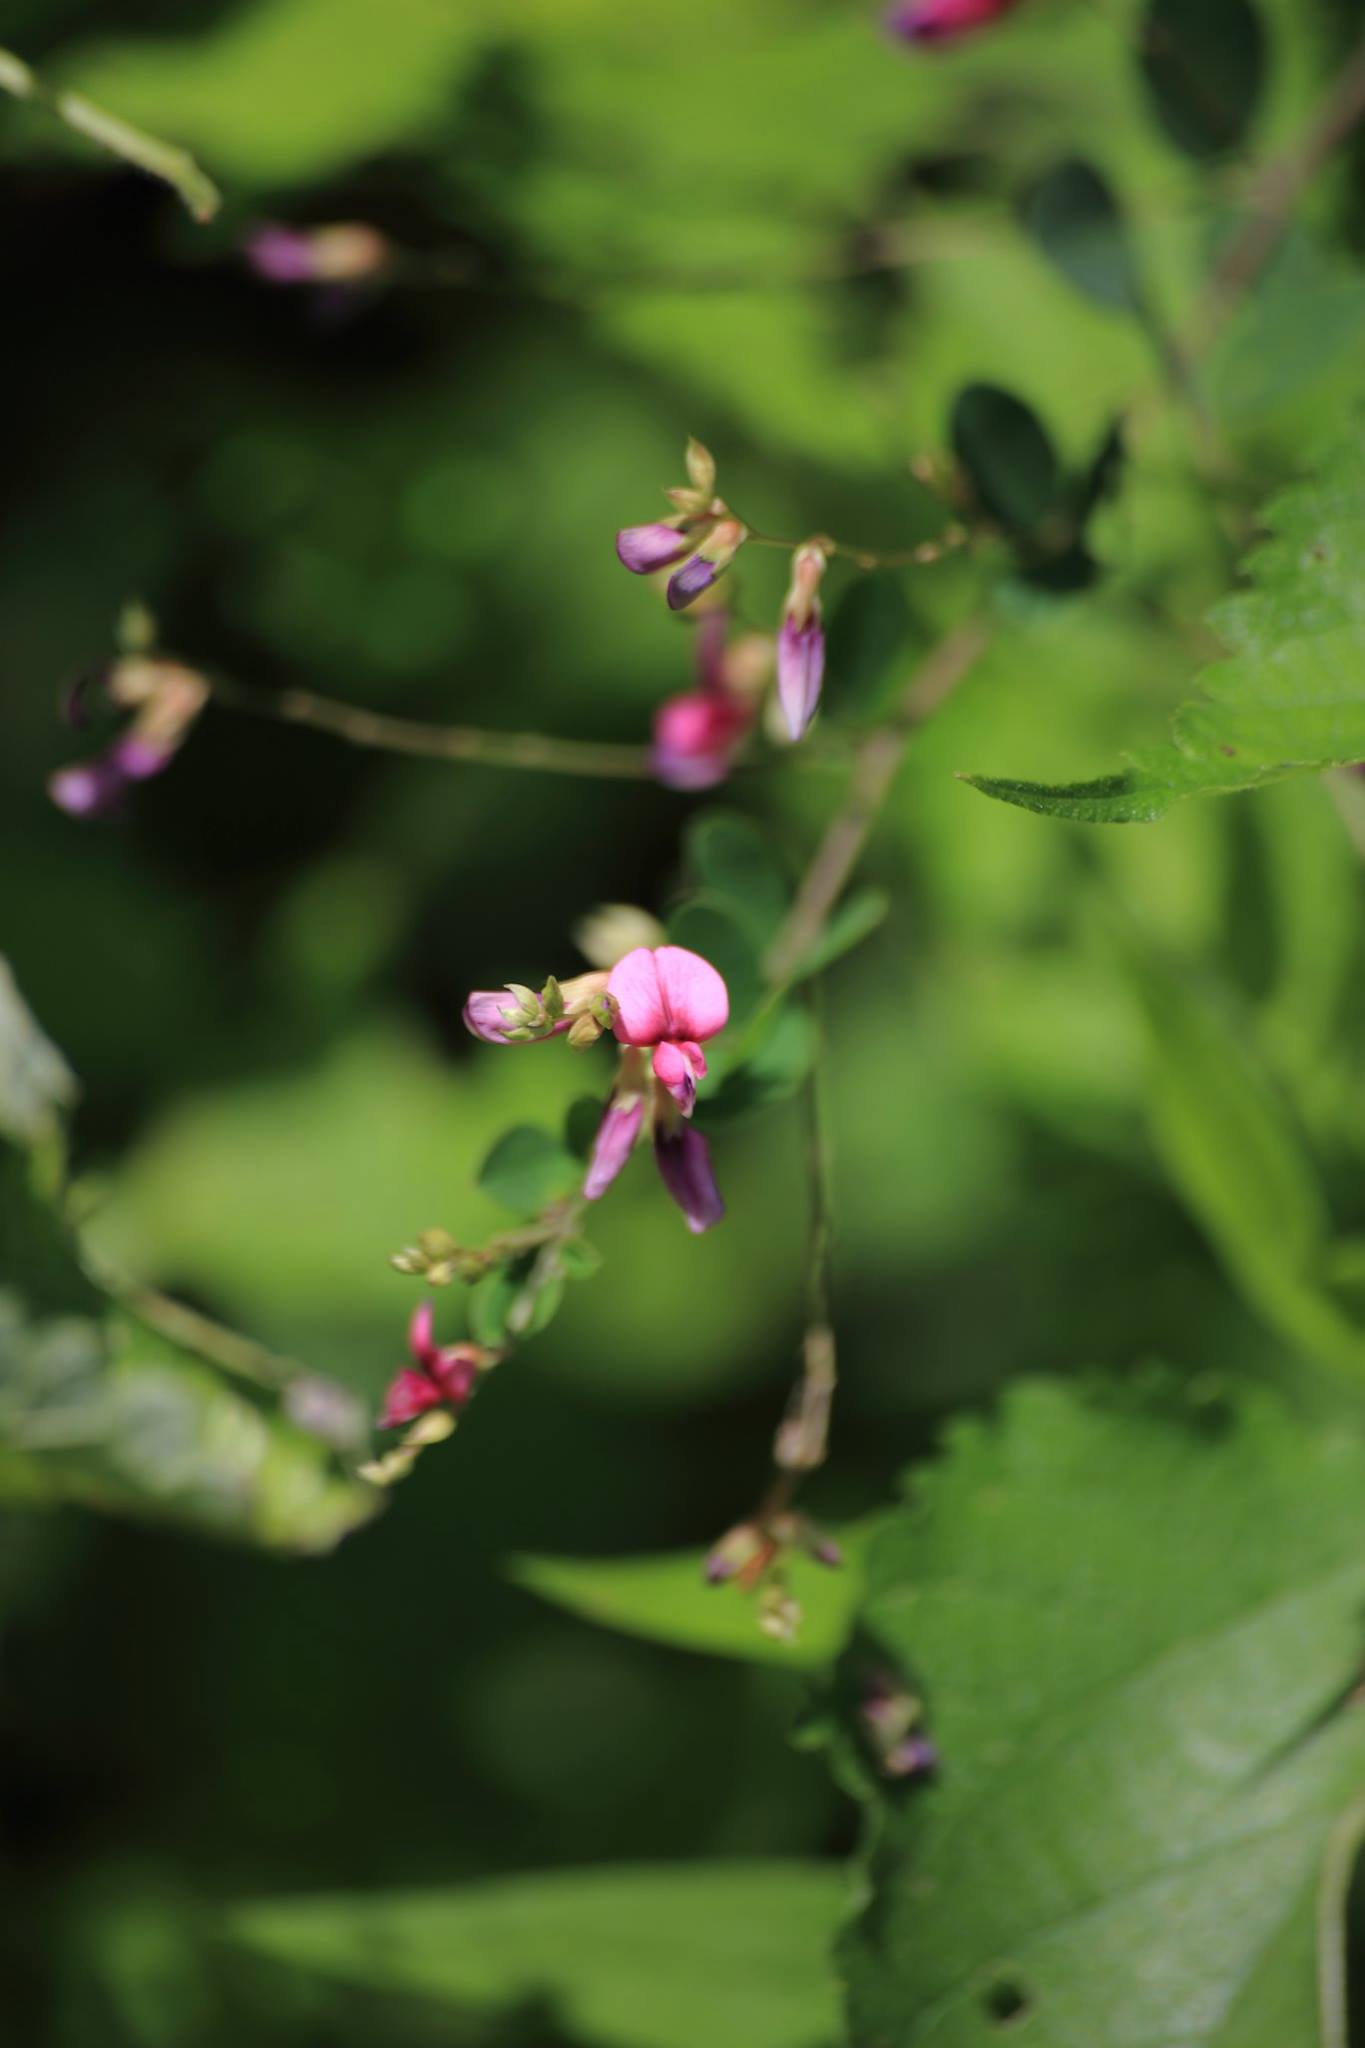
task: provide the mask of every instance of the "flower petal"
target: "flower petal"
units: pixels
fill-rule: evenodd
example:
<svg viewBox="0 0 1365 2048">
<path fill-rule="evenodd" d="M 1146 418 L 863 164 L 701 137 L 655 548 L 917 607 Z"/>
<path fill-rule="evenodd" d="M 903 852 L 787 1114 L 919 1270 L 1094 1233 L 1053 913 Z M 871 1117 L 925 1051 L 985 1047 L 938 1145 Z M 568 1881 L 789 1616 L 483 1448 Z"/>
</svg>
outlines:
<svg viewBox="0 0 1365 2048">
<path fill-rule="evenodd" d="M 673 1132 L 656 1130 L 655 1155 L 660 1175 L 669 1194 L 683 1212 L 689 1228 L 695 1234 L 701 1234 L 721 1220 L 725 1213 L 725 1206 L 715 1182 L 707 1139 L 690 1125 L 683 1125 Z"/>
<path fill-rule="evenodd" d="M 468 1399 L 479 1373 L 479 1352 L 470 1344 L 456 1344 L 436 1351 L 430 1365 L 431 1377 L 444 1400 L 458 1408 Z"/>
<path fill-rule="evenodd" d="M 699 1045 L 693 1042 L 665 1042 L 655 1048 L 652 1065 L 656 1077 L 678 1104 L 685 1116 L 691 1116 L 696 1100 L 696 1082 L 706 1074 L 706 1062 Z"/>
<path fill-rule="evenodd" d="M 625 1044 L 652 1045 L 667 1035 L 667 1022 L 656 964 L 656 949 L 640 946 L 631 950 L 610 970 L 607 993 L 615 1000 L 616 1012 L 613 1028 L 617 1040 Z"/>
<path fill-rule="evenodd" d="M 427 1375 L 408 1367 L 399 1372 L 389 1387 L 378 1422 L 380 1428 L 397 1428 L 442 1403 L 442 1393 Z"/>
<path fill-rule="evenodd" d="M 672 565 L 691 552 L 695 542 L 675 527 L 663 522 L 654 522 L 620 529 L 616 536 L 616 552 L 623 565 L 634 574 L 647 574 Z"/>
<path fill-rule="evenodd" d="M 784 620 L 778 637 L 778 693 L 792 739 L 797 742 L 804 736 L 820 700 L 825 658 L 825 638 L 818 616 L 813 616 L 801 627 L 789 618 Z"/>
<path fill-rule="evenodd" d="M 715 581 L 720 572 L 716 564 L 699 555 L 694 556 L 675 571 L 667 586 L 667 604 L 672 611 L 684 609 Z"/>
<path fill-rule="evenodd" d="M 413 1310 L 408 1327 L 408 1347 L 411 1356 L 419 1365 L 428 1370 L 435 1351 L 433 1336 L 434 1306 L 430 1300 L 424 1300 Z"/>
<path fill-rule="evenodd" d="M 712 965 L 696 953 L 681 947 L 666 945 L 657 949 L 654 957 L 658 984 L 662 995 L 667 1028 L 658 1035 L 676 1042 L 708 1040 L 724 1028 L 729 1018 L 728 992 L 724 979 Z"/>
<path fill-rule="evenodd" d="M 608 1102 L 597 1132 L 582 1191 L 586 1199 L 595 1200 L 601 1197 L 627 1163 L 638 1137 L 644 1113 L 644 1099 L 638 1095 Z"/>
</svg>

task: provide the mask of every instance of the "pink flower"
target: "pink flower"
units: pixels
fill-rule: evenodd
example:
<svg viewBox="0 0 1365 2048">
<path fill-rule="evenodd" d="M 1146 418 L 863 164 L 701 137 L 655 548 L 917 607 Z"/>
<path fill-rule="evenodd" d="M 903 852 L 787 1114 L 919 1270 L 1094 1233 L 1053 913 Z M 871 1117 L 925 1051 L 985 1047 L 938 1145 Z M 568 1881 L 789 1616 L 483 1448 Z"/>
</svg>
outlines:
<svg viewBox="0 0 1365 2048">
<path fill-rule="evenodd" d="M 242 245 L 247 266 L 265 282 L 283 285 L 356 283 L 375 276 L 388 266 L 391 252 L 387 239 L 380 231 L 364 222 L 339 222 L 310 227 L 296 227 L 266 222 L 252 231 Z"/>
<path fill-rule="evenodd" d="M 100 756 L 57 770 L 48 780 L 48 793 L 58 806 L 73 816 L 94 816 L 112 809 L 131 787 L 166 770 L 209 698 L 209 686 L 202 676 L 176 662 L 142 655 L 122 658 L 93 680 L 110 704 L 134 716 Z M 68 694 L 64 709 L 70 723 L 84 724 L 88 682 Z"/>
<path fill-rule="evenodd" d="M 700 1058 L 699 1044 L 721 1032 L 729 1018 L 728 992 L 722 976 L 702 957 L 685 948 L 668 945 L 656 948 L 637 947 L 617 962 L 608 975 L 607 992 L 615 1004 L 614 1034 L 622 1044 L 644 1047 L 687 1047 Z"/>
<path fill-rule="evenodd" d="M 825 646 L 819 588 L 827 563 L 825 549 L 812 540 L 796 550 L 778 641 L 778 694 L 793 742 L 802 739 L 818 707 L 823 681 Z"/>
<path fill-rule="evenodd" d="M 415 1365 L 400 1370 L 389 1387 L 377 1426 L 388 1429 L 407 1424 L 433 1408 L 445 1405 L 458 1409 L 466 1403 L 489 1355 L 468 1342 L 439 1348 L 433 1338 L 433 1305 L 428 1301 L 418 1305 L 409 1322 L 408 1347 Z"/>
<path fill-rule="evenodd" d="M 989 25 L 1009 12 L 1018 0 L 897 0 L 885 17 L 888 31 L 901 39 L 918 43 L 948 43 Z"/>
<path fill-rule="evenodd" d="M 750 636 L 740 641 L 732 651 L 726 647 L 727 615 L 722 609 L 704 613 L 696 629 L 698 688 L 666 699 L 654 717 L 652 758 L 655 775 L 669 788 L 695 790 L 714 786 L 727 776 L 739 746 L 758 712 L 754 678 L 761 686 L 766 670 L 751 659 Z"/>
</svg>

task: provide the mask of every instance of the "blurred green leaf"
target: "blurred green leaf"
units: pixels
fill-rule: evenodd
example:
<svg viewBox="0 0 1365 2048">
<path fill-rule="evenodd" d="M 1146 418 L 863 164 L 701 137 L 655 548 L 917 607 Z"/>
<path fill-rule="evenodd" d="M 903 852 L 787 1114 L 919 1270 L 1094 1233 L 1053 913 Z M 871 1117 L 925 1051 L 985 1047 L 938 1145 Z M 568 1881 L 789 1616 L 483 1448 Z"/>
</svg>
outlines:
<svg viewBox="0 0 1365 2048">
<path fill-rule="evenodd" d="M 887 891 L 876 886 L 857 890 L 845 899 L 830 916 L 819 939 L 799 965 L 799 977 L 803 978 L 819 973 L 852 950 L 883 923 L 891 908 L 891 898 Z"/>
<path fill-rule="evenodd" d="M 834 1571 L 798 1554 L 793 1561 L 790 1579 L 804 1614 L 796 1642 L 777 1642 L 760 1631 L 755 1603 L 732 1584 L 713 1586 L 704 1581 L 705 1556 L 698 1551 L 626 1558 L 588 1559 L 521 1556 L 507 1567 L 513 1580 L 553 1604 L 606 1627 L 687 1650 L 791 1668 L 814 1669 L 830 1663 L 846 1641 L 862 1586 L 862 1561 L 870 1532 L 865 1525 L 836 1531 L 845 1561 Z"/>
<path fill-rule="evenodd" d="M 757 1026 L 757 1042 L 739 1064 L 723 1071 L 718 1085 L 703 1096 L 697 1115 L 703 1129 L 756 1113 L 774 1103 L 788 1099 L 800 1088 L 810 1071 L 817 1049 L 817 1034 L 806 1004 L 798 1001 L 781 1004 Z"/>
<path fill-rule="evenodd" d="M 610 2048 L 825 2048 L 838 2032 L 837 1993 L 825 1953 L 845 1890 L 839 1869 L 818 1863 L 738 1862 L 594 1868 L 507 1878 L 466 1889 L 285 1899 L 230 1908 L 222 1923 L 227 1936 L 283 1963 L 363 1985 L 479 2009 L 547 1997 L 574 2033 Z"/>
<path fill-rule="evenodd" d="M 498 1139 L 485 1158 L 477 1174 L 478 1185 L 493 1198 L 518 1216 L 531 1216 L 568 1191 L 578 1177 L 579 1163 L 556 1138 L 537 1126 L 517 1126 Z"/>
<path fill-rule="evenodd" d="M 1171 1390 L 1144 1405 L 1130 1392 L 1108 1407 L 1052 1385 L 1015 1389 L 999 1422 L 958 1422 L 941 1463 L 913 1475 L 909 1502 L 872 1543 L 858 1657 L 848 1664 L 849 1685 L 883 1659 L 925 1697 L 943 1766 L 931 1784 L 888 1789 L 869 1821 L 869 1903 L 843 1944 L 855 2044 L 972 2048 L 1015 2027 L 1039 2047 L 1180 2042 L 1183 2048 L 1278 2048 L 1308 2035 L 1319 1989 L 1318 1907 L 1324 1860 L 1365 1774 L 1365 1713 L 1347 1702 L 1358 1683 L 1365 1598 L 1365 1448 L 1354 1428 L 1314 1429 L 1267 1396 L 1247 1399 L 1236 1414 L 1201 1414 Z M 1337 1975 L 1342 1929 L 1325 1920 L 1321 1966 Z"/>
<path fill-rule="evenodd" d="M 1174 144 L 1192 157 L 1203 160 L 1228 153 L 1244 141 L 1263 90 L 1266 58 L 1264 33 L 1259 12 L 1248 0 L 1150 0 L 1139 31 L 1141 71 L 1157 117 Z"/>
<path fill-rule="evenodd" d="M 1025 224 L 1047 256 L 1078 289 L 1100 305 L 1136 314 L 1142 305 L 1142 293 L 1124 217 L 1111 187 L 1091 163 L 1073 157 L 1058 164 L 1045 173 L 1028 196 L 1024 211 Z"/>
<path fill-rule="evenodd" d="M 668 924 L 668 942 L 693 950 L 711 963 L 723 975 L 730 993 L 730 1028 L 747 1019 L 757 1009 L 763 994 L 760 945 L 750 921 L 728 900 L 707 892 L 688 899 L 671 917 Z"/>
<path fill-rule="evenodd" d="M 1148 1102 L 1155 1141 L 1168 1173 L 1242 1293 L 1288 1341 L 1341 1370 L 1365 1376 L 1365 1332 L 1352 1327 L 1321 1286 L 1321 1271 L 1330 1226 L 1319 1181 L 1287 1110 L 1245 1041 L 1224 1014 L 1151 955 L 1133 952 L 1129 960 L 1150 1034 L 1152 1065 Z"/>
<path fill-rule="evenodd" d="M 563 1131 L 565 1148 L 577 1161 L 585 1161 L 590 1155 L 603 1115 L 603 1102 L 595 1096 L 581 1096 L 571 1103 L 565 1116 Z"/>
<path fill-rule="evenodd" d="M 859 576 L 850 582 L 832 609 L 827 631 L 826 696 L 831 709 L 840 717 L 854 719 L 875 715 L 919 638 L 913 614 L 899 578 L 885 573 Z"/>
<path fill-rule="evenodd" d="M 1095 781 L 1052 785 L 973 775 L 964 778 L 983 793 L 1043 814 L 1096 823 L 1151 822 L 1176 801 L 1191 794 L 1241 791 L 1290 773 L 1365 761 L 1365 459 L 1358 430 L 1336 441 L 1311 478 L 1274 499 L 1263 517 L 1270 536 L 1247 560 L 1251 586 L 1221 606 L 1213 622 L 1233 652 L 1198 677 L 1201 693 L 1176 711 L 1171 742 L 1134 755 L 1128 770 Z"/>
<path fill-rule="evenodd" d="M 772 938 L 786 913 L 791 890 L 781 864 L 764 831 L 752 819 L 730 812 L 704 812 L 690 825 L 685 842 L 687 866 L 699 890 L 723 905 L 743 925 L 761 949 Z"/>
<path fill-rule="evenodd" d="M 30 1146 L 50 1137 L 59 1128 L 61 1116 L 72 1106 L 77 1092 L 75 1079 L 62 1056 L 46 1037 L 22 998 L 6 961 L 0 956 L 0 1135 Z"/>
<path fill-rule="evenodd" d="M 1011 393 L 993 385 L 975 384 L 963 388 L 954 402 L 950 426 L 952 444 L 983 509 L 1012 534 L 1031 541 L 1057 503 L 1060 489 L 1060 470 L 1051 439 L 1033 409 Z"/>
</svg>

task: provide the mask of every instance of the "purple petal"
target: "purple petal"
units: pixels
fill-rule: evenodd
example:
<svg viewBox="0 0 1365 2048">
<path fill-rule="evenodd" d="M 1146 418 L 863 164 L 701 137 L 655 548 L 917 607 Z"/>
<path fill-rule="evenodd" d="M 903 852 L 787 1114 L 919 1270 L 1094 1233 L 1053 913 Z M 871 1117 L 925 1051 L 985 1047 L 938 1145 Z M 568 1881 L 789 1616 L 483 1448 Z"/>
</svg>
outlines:
<svg viewBox="0 0 1365 2048">
<path fill-rule="evenodd" d="M 638 1137 L 644 1113 L 644 1098 L 637 1096 L 608 1104 L 598 1129 L 582 1191 L 587 1200 L 597 1200 L 602 1196 L 627 1163 Z"/>
<path fill-rule="evenodd" d="M 133 731 L 116 741 L 110 748 L 108 758 L 110 762 L 125 779 L 132 781 L 146 780 L 164 771 L 174 757 L 175 748 L 150 741 Z"/>
<path fill-rule="evenodd" d="M 128 777 L 110 756 L 102 756 L 88 762 L 76 764 L 58 771 L 48 779 L 48 792 L 55 804 L 72 816 L 96 816 L 107 812 L 116 805 L 128 788 Z"/>
<path fill-rule="evenodd" d="M 1017 0 L 900 0 L 900 4 L 892 6 L 885 17 L 885 24 L 889 32 L 903 40 L 919 43 L 949 42 L 988 25 L 1009 11 Z"/>
<path fill-rule="evenodd" d="M 700 617 L 696 625 L 695 656 L 698 684 L 703 692 L 724 693 L 726 686 L 724 668 L 725 647 L 729 621 L 725 607 L 719 606 L 709 610 Z"/>
<path fill-rule="evenodd" d="M 312 282 L 316 273 L 312 236 L 306 232 L 279 225 L 265 225 L 249 235 L 243 246 L 243 254 L 250 269 L 267 282 L 286 285 Z"/>
<path fill-rule="evenodd" d="M 779 634 L 777 659 L 779 699 L 793 740 L 798 741 L 805 735 L 820 700 L 824 672 L 825 642 L 823 630 L 818 619 L 813 617 L 800 627 L 789 619 L 784 621 Z"/>
<path fill-rule="evenodd" d="M 616 534 L 616 552 L 621 563 L 634 574 L 647 574 L 672 565 L 690 552 L 694 542 L 685 534 L 662 521 L 625 528 Z"/>
<path fill-rule="evenodd" d="M 716 565 L 701 555 L 695 555 L 676 570 L 667 587 L 667 600 L 670 610 L 684 609 L 715 581 L 719 572 Z"/>
<path fill-rule="evenodd" d="M 667 1191 L 682 1211 L 691 1230 L 699 1235 L 719 1222 L 725 1214 L 725 1206 L 716 1184 L 707 1139 L 690 1125 L 684 1125 L 675 1132 L 656 1131 L 655 1154 L 657 1165 Z"/>
</svg>

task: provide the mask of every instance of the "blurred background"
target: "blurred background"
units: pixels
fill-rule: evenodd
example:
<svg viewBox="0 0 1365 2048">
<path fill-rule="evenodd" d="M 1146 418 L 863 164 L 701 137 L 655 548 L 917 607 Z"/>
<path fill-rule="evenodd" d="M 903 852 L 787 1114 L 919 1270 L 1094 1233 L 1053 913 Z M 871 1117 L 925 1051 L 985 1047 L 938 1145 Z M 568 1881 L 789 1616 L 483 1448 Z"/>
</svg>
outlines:
<svg viewBox="0 0 1365 2048">
<path fill-rule="evenodd" d="M 1062 154 L 1090 157 L 1122 195 L 1161 320 L 1183 316 L 1246 160 L 1193 164 L 1150 118 L 1124 4 L 1030 0 L 991 36 L 933 59 L 885 41 L 872 5 L 810 0 L 697 0 L 684 11 L 595 0 L 202 0 L 10 0 L 5 37 L 47 75 L 192 148 L 226 192 L 223 214 L 197 228 L 163 188 L 100 158 L 31 108 L 0 106 L 10 394 L 0 575 L 0 941 L 28 1001 L 81 1080 L 73 1153 L 81 1214 L 109 1260 L 375 1400 L 400 1362 L 413 1291 L 387 1257 L 431 1223 L 474 1238 L 501 1220 L 473 1176 L 507 1123 L 555 1119 L 608 1065 L 489 1051 L 460 1030 L 466 990 L 574 971 L 573 923 L 604 898 L 668 909 L 693 799 L 652 788 L 393 758 L 212 706 L 171 771 L 110 820 L 74 821 L 49 803 L 44 778 L 81 748 L 56 713 L 61 688 L 109 655 L 119 608 L 145 600 L 170 652 L 262 692 L 293 686 L 407 716 L 641 742 L 658 701 L 690 681 L 688 633 L 613 560 L 613 529 L 656 515 L 690 432 L 715 450 L 726 495 L 759 527 L 905 547 L 941 522 L 910 461 L 946 446 L 952 397 L 974 379 L 1016 391 L 1076 465 L 1136 399 L 1125 485 L 1090 537 L 1104 574 L 1065 599 L 1012 583 L 994 650 L 913 749 L 867 866 L 894 908 L 828 987 L 842 1383 L 833 1458 L 810 1505 L 836 1523 L 875 1507 L 948 1411 L 985 1402 L 1019 1371 L 1273 1372 L 1280 1347 L 1228 1283 L 1151 1142 L 1143 1014 L 1114 950 L 1133 928 L 1232 1019 L 1318 1153 L 1344 1229 L 1361 1223 L 1360 856 L 1317 783 L 1179 809 L 1160 827 L 1088 834 L 983 801 L 953 771 L 1081 777 L 1155 736 L 1215 643 L 1205 625 L 1247 532 L 1203 490 L 1143 323 L 1080 295 L 1020 224 L 1021 195 Z M 508 1580 L 516 1554 L 612 1555 L 705 1544 L 752 1502 L 800 1338 L 805 1217 L 798 1111 L 788 1103 L 715 1139 L 729 1221 L 693 1242 L 642 1163 L 594 1221 L 606 1268 L 489 1387 L 455 1443 L 427 1456 L 380 1520 L 324 1559 L 298 1561 L 75 1511 L 0 1520 L 0 1844 L 11 2039 L 67 2047 L 577 2039 L 543 2011 L 462 2015 L 243 1963 L 209 1966 L 183 1927 L 219 1897 L 440 1882 L 617 1860 L 843 1854 L 856 1817 L 820 1759 L 790 1746 L 800 1677 L 649 1646 L 558 1613 Z M 1365 335 L 1358 178 L 1346 165 L 1208 366 L 1240 504 L 1257 504 L 1339 412 Z M 1265 8 L 1271 61 L 1246 153 L 1261 158 L 1294 130 L 1362 10 L 1286 0 Z M 278 287 L 251 273 L 241 243 L 261 221 L 374 223 L 403 255 L 383 277 L 349 288 Z M 720 794 L 768 827 L 794 875 L 839 792 L 838 776 L 777 765 Z M 979 571 L 960 563 L 905 579 L 915 645 L 960 613 Z M 784 564 L 744 560 L 734 602 L 748 624 L 773 622 Z M 826 728 L 866 725 L 883 684 L 844 697 L 831 666 Z"/>
</svg>

